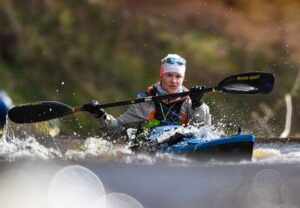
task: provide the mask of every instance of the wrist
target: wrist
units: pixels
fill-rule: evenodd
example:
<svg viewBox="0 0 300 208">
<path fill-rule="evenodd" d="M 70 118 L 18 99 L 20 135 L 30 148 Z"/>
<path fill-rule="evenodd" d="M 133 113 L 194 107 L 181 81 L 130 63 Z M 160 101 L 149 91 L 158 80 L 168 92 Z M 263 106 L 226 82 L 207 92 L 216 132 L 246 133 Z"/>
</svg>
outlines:
<svg viewBox="0 0 300 208">
<path fill-rule="evenodd" d="M 202 101 L 200 101 L 196 102 L 195 103 L 193 102 L 191 106 L 194 111 L 195 109 L 201 107 L 203 103 Z"/>
<path fill-rule="evenodd" d="M 107 114 L 104 109 L 101 109 L 96 113 L 94 115 L 95 118 L 100 119 L 106 120 L 107 116 Z"/>
</svg>

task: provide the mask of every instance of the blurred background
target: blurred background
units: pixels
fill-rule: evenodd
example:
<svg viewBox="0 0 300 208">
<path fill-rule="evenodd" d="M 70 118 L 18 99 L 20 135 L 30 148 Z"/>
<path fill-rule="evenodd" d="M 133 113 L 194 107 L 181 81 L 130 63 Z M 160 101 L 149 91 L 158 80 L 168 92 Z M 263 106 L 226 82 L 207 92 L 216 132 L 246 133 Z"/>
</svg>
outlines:
<svg viewBox="0 0 300 208">
<path fill-rule="evenodd" d="M 299 88 L 300 45 L 298 41 L 300 30 L 300 2 L 295 0 L 254 0 L 250 1 L 240 0 L 150 0 L 146 1 L 132 0 L 22 0 L 0 0 L 0 89 L 6 91 L 15 104 L 19 104 L 43 100 L 56 100 L 72 106 L 78 106 L 92 99 L 96 99 L 103 103 L 132 99 L 136 97 L 137 92 L 144 92 L 147 87 L 159 79 L 160 60 L 169 53 L 176 53 L 186 58 L 187 62 L 186 87 L 195 85 L 216 86 L 223 78 L 236 73 L 251 71 L 263 71 L 275 73 L 276 83 L 272 93 L 264 96 L 250 96 L 215 93 L 205 95 L 204 100 L 210 106 L 214 125 L 226 129 L 235 129 L 239 126 L 247 132 L 252 132 L 259 137 L 300 137 Z M 80 115 L 76 118 L 67 118 L 64 132 L 75 131 L 94 133 L 98 132 L 94 119 L 88 115 Z M 112 108 L 107 111 L 118 116 L 124 108 Z"/>
</svg>

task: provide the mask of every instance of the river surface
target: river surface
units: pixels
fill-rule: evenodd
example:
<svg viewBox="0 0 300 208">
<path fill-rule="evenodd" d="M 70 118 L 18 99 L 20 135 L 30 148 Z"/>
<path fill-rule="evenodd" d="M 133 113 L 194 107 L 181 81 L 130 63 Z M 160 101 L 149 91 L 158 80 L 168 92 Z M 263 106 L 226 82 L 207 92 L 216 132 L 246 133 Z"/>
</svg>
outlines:
<svg viewBox="0 0 300 208">
<path fill-rule="evenodd" d="M 252 161 L 226 162 L 209 161 L 204 163 L 181 156 L 169 154 L 135 154 L 125 147 L 97 138 L 73 139 L 75 138 L 57 137 L 47 141 L 42 138 L 28 137 L 24 139 L 15 139 L 7 142 L 3 137 L 0 144 L 1 149 L 0 176 L 0 195 L 1 207 L 10 208 L 42 208 L 86 208 L 107 207 L 111 208 L 122 207 L 197 207 L 210 208 L 214 207 L 231 208 L 236 207 L 255 208 L 259 207 L 264 208 L 293 208 L 300 207 L 300 144 L 296 141 L 281 140 L 262 142 L 256 142 Z"/>
</svg>

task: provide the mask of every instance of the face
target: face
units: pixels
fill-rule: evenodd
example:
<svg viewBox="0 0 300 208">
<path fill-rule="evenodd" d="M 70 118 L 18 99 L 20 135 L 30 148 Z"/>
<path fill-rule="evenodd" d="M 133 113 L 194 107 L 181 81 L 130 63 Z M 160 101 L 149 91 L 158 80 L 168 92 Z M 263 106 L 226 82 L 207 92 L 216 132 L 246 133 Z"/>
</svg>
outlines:
<svg viewBox="0 0 300 208">
<path fill-rule="evenodd" d="M 175 72 L 167 72 L 161 76 L 161 85 L 164 90 L 169 93 L 176 93 L 182 85 L 184 78 L 185 77 L 180 74 Z"/>
</svg>

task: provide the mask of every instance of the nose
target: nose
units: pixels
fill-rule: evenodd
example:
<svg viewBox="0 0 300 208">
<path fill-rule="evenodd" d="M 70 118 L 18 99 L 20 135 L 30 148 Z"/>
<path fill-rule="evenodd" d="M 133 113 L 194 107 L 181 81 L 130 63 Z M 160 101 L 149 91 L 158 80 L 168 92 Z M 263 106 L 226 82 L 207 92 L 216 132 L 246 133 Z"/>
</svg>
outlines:
<svg viewBox="0 0 300 208">
<path fill-rule="evenodd" d="M 176 76 L 172 76 L 171 79 L 172 82 L 176 82 L 177 81 Z"/>
</svg>

